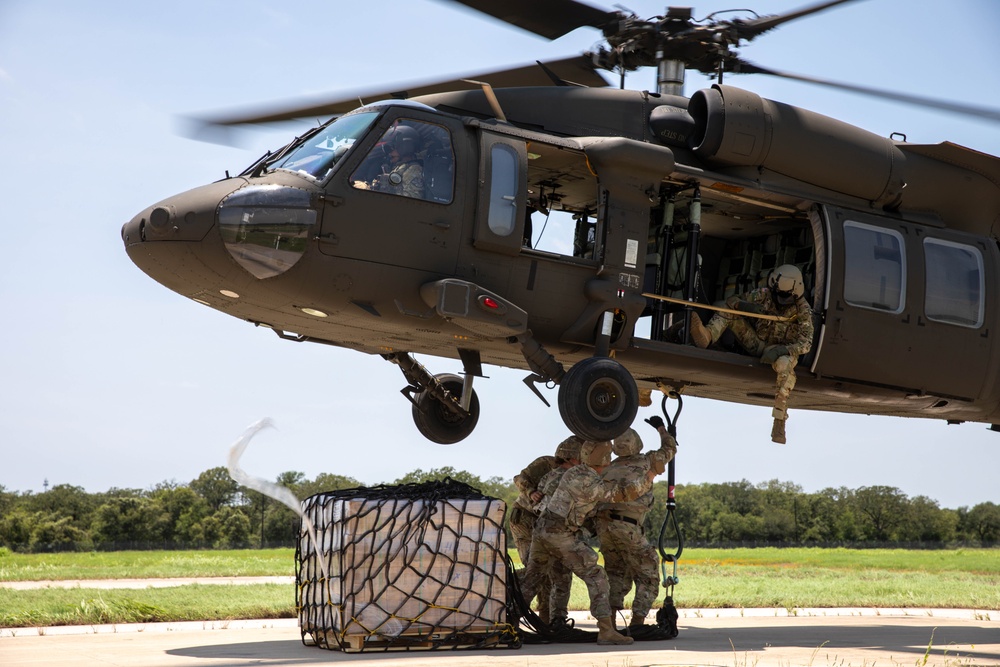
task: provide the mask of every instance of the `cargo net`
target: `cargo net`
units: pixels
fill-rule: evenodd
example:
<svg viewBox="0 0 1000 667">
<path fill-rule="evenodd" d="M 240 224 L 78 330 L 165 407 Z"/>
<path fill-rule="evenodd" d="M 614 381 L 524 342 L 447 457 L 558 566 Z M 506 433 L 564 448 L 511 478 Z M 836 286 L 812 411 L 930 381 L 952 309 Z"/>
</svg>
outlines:
<svg viewBox="0 0 1000 667">
<path fill-rule="evenodd" d="M 476 488 L 447 478 L 427 483 L 352 489 L 316 494 L 303 501 L 304 514 L 315 526 L 318 545 L 313 542 L 304 526 L 300 532 L 296 552 L 296 600 L 303 643 L 346 652 L 508 647 L 518 647 L 517 618 L 507 608 L 508 562 L 503 524 L 505 509 L 503 501 L 482 495 Z"/>
</svg>

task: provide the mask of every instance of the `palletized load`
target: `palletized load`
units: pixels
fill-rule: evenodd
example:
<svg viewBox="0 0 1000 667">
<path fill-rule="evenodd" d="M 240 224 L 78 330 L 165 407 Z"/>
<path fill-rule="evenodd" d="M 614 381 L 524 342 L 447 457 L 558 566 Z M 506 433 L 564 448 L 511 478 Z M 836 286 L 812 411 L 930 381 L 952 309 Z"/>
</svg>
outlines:
<svg viewBox="0 0 1000 667">
<path fill-rule="evenodd" d="M 505 506 L 501 500 L 486 497 L 470 486 L 448 479 L 440 482 L 352 489 L 317 494 L 303 501 L 303 510 L 316 529 L 318 550 L 303 525 L 296 552 L 297 604 L 303 641 L 322 647 L 353 652 L 369 650 L 405 650 L 502 645 L 516 641 L 516 634 L 508 622 L 506 609 L 507 587 L 506 541 L 503 529 Z"/>
</svg>

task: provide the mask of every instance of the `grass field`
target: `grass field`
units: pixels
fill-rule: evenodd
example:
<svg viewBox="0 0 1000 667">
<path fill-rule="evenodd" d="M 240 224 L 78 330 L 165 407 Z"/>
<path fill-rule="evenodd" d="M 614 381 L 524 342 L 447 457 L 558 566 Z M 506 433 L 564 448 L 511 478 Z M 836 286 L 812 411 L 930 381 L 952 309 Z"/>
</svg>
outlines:
<svg viewBox="0 0 1000 667">
<path fill-rule="evenodd" d="M 679 583 L 673 591 L 678 608 L 749 608 L 870 607 L 967 608 L 991 612 L 1000 611 L 1000 550 L 969 549 L 936 551 L 766 548 L 758 549 L 687 549 L 678 566 Z M 13 590 L 0 587 L 0 627 L 42 626 L 46 625 L 294 617 L 294 587 L 274 584 L 245 585 L 189 585 L 169 588 L 104 590 L 92 588 Z M 270 550 L 37 554 L 0 553 L 0 582 L 79 579 L 263 576 L 293 575 L 295 554 L 291 548 Z M 586 609 L 588 596 L 581 582 L 575 581 L 571 609 Z"/>
</svg>

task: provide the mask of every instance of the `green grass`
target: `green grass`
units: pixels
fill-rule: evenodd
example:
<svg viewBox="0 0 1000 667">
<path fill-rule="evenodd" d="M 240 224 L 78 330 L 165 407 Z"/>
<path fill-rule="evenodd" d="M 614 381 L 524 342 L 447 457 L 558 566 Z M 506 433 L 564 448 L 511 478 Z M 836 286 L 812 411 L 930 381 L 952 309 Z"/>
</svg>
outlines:
<svg viewBox="0 0 1000 667">
<path fill-rule="evenodd" d="M 199 551 L 138 551 L 37 554 L 0 553 L 0 581 L 27 581 L 93 579 L 199 577 L 276 576 L 294 575 L 294 548 L 282 549 Z"/>
<path fill-rule="evenodd" d="M 0 627 L 19 627 L 157 622 L 200 620 L 221 620 L 295 617 L 294 587 L 276 584 L 224 585 L 192 585 L 177 587 L 137 589 L 89 589 L 85 588 L 24 590 L 0 589 Z"/>
<path fill-rule="evenodd" d="M 870 607 L 969 608 L 983 610 L 1000 610 L 1000 549 L 975 549 L 920 551 L 893 549 L 864 550 L 803 548 L 762 548 L 758 549 L 686 549 L 678 565 L 679 583 L 672 594 L 678 607 L 699 608 L 741 608 L 776 607 L 789 609 L 816 607 Z M 589 604 L 586 589 L 579 580 L 574 580 L 570 609 L 586 609 Z M 663 601 L 662 593 L 656 604 Z"/>
<path fill-rule="evenodd" d="M 963 608 L 1000 612 L 1000 549 L 971 549 L 935 551 L 764 548 L 760 549 L 686 549 L 677 568 L 680 581 L 672 593 L 678 608 L 777 608 L 844 607 Z M 40 626 L 45 625 L 294 617 L 294 588 L 290 585 L 223 586 L 196 585 L 136 590 L 61 589 L 15 590 L 0 588 L 0 627 Z M 158 578 L 208 576 L 277 576 L 294 574 L 294 550 L 275 550 L 37 554 L 0 554 L 0 580 L 15 581 L 58 579 Z M 570 609 L 586 609 L 589 603 L 584 585 L 575 580 Z"/>
</svg>

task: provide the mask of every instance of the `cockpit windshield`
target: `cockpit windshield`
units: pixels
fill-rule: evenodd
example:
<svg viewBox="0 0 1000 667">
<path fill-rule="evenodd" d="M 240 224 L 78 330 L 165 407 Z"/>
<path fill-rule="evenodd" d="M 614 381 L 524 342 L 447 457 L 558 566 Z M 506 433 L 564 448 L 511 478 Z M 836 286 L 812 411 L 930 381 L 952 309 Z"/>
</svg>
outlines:
<svg viewBox="0 0 1000 667">
<path fill-rule="evenodd" d="M 323 181 L 336 164 L 349 150 L 354 143 L 364 134 L 379 115 L 378 111 L 356 113 L 343 116 L 307 138 L 288 154 L 269 166 L 270 170 L 281 169 L 303 174 Z"/>
</svg>

